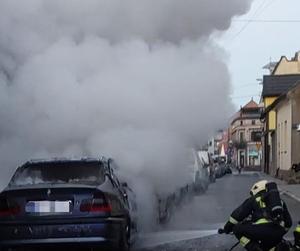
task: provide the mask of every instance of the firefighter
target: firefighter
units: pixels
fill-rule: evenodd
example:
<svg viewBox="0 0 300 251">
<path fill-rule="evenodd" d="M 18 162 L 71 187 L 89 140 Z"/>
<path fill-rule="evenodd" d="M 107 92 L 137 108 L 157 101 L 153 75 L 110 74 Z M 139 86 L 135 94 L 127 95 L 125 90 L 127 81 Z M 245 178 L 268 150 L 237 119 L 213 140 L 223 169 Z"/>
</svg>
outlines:
<svg viewBox="0 0 300 251">
<path fill-rule="evenodd" d="M 276 183 L 263 180 L 254 184 L 251 189 L 250 194 L 251 196 L 245 200 L 243 204 L 234 210 L 224 228 L 224 232 L 228 234 L 232 232 L 237 237 L 241 244 L 245 249 L 250 251 L 269 250 L 273 248 L 279 244 L 284 236 L 292 225 L 292 220 L 286 205 L 281 199 L 277 187 Z"/>
<path fill-rule="evenodd" d="M 295 230 L 294 233 L 295 245 L 294 243 L 295 250 L 300 251 L 300 223 L 299 221 L 298 225 Z"/>
</svg>

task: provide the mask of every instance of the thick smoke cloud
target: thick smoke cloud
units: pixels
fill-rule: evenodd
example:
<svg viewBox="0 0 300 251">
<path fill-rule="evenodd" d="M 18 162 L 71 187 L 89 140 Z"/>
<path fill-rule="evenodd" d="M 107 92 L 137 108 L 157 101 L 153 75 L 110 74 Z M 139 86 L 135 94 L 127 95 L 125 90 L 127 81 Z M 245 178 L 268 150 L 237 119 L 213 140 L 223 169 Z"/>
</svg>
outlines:
<svg viewBox="0 0 300 251">
<path fill-rule="evenodd" d="M 244 13 L 249 8 L 249 1 L 231 0 L 108 0 L 50 0 L 0 0 L 0 159 L 2 186 L 6 185 L 7 181 L 17 164 L 34 157 L 101 155 L 111 156 L 115 158 L 126 173 L 144 180 L 144 185 L 148 190 L 168 192 L 179 186 L 188 178 L 184 168 L 185 164 L 186 148 L 204 142 L 212 132 L 222 126 L 232 108 L 229 98 L 230 90 L 230 78 L 226 65 L 226 54 L 208 38 L 215 31 L 228 29 L 232 16 Z"/>
</svg>

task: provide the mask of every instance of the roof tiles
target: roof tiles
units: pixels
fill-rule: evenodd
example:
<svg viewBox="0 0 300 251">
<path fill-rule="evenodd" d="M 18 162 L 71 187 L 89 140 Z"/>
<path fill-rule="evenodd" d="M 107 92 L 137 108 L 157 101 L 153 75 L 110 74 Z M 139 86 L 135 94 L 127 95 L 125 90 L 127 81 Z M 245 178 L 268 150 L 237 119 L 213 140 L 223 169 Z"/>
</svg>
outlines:
<svg viewBox="0 0 300 251">
<path fill-rule="evenodd" d="M 264 76 L 263 81 L 263 86 L 262 97 L 280 96 L 281 95 L 285 93 L 291 88 L 299 81 L 300 81 L 300 74 L 295 74 L 293 75 L 272 75 Z"/>
</svg>

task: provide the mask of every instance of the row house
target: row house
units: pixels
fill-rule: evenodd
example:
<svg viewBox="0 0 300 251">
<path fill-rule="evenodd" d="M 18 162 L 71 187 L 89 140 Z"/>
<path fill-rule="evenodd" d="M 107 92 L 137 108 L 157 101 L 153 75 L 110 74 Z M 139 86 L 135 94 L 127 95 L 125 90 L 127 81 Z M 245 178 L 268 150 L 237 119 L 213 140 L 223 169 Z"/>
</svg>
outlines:
<svg viewBox="0 0 300 251">
<path fill-rule="evenodd" d="M 286 93 L 291 88 L 295 85 L 296 82 L 300 80 L 300 74 L 293 74 L 289 75 L 272 75 L 264 76 L 263 81 L 262 102 L 263 100 L 264 107 L 268 112 L 264 112 L 262 116 L 263 128 L 262 147 L 263 145 L 263 161 L 264 171 L 269 174 L 274 175 L 277 169 L 276 164 L 276 136 L 275 134 L 277 127 L 276 119 L 277 115 L 276 110 L 270 108 L 273 104 L 281 95 Z"/>
<path fill-rule="evenodd" d="M 270 174 L 287 181 L 290 183 L 300 183 L 300 150 L 299 152 L 300 146 L 300 80 L 292 86 L 292 87 L 273 102 L 264 112 L 264 116 L 266 116 L 271 112 L 275 112 L 276 116 L 276 128 L 273 133 L 273 142 L 272 147 L 273 151 L 272 162 L 272 168 L 270 168 Z"/>
<path fill-rule="evenodd" d="M 263 123 L 262 145 L 263 155 L 262 161 L 264 171 L 269 174 L 274 175 L 278 174 L 277 157 L 277 141 L 276 134 L 278 127 L 277 121 L 278 117 L 277 111 L 274 107 L 275 103 L 282 95 L 286 95 L 289 90 L 294 87 L 296 83 L 300 80 L 300 54 L 298 51 L 294 57 L 289 60 L 285 56 L 281 57 L 280 62 L 273 64 L 269 64 L 270 74 L 263 77 L 263 89 L 261 99 L 262 103 L 264 107 L 261 119 Z"/>
</svg>

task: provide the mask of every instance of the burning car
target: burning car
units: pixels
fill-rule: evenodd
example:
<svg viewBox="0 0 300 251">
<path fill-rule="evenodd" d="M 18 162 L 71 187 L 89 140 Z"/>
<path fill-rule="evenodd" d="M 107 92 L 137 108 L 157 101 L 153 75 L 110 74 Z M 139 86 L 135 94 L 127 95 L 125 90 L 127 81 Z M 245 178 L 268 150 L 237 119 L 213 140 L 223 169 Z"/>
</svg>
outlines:
<svg viewBox="0 0 300 251">
<path fill-rule="evenodd" d="M 102 247 L 108 247 L 117 250 L 128 250 L 134 229 L 132 229 L 136 224 L 132 222 L 131 209 L 128 194 L 114 173 L 109 160 L 103 158 L 99 159 L 58 159 L 29 161 L 17 169 L 6 189 L 0 195 L 0 248 L 59 245 L 65 244 L 95 248 Z"/>
</svg>

